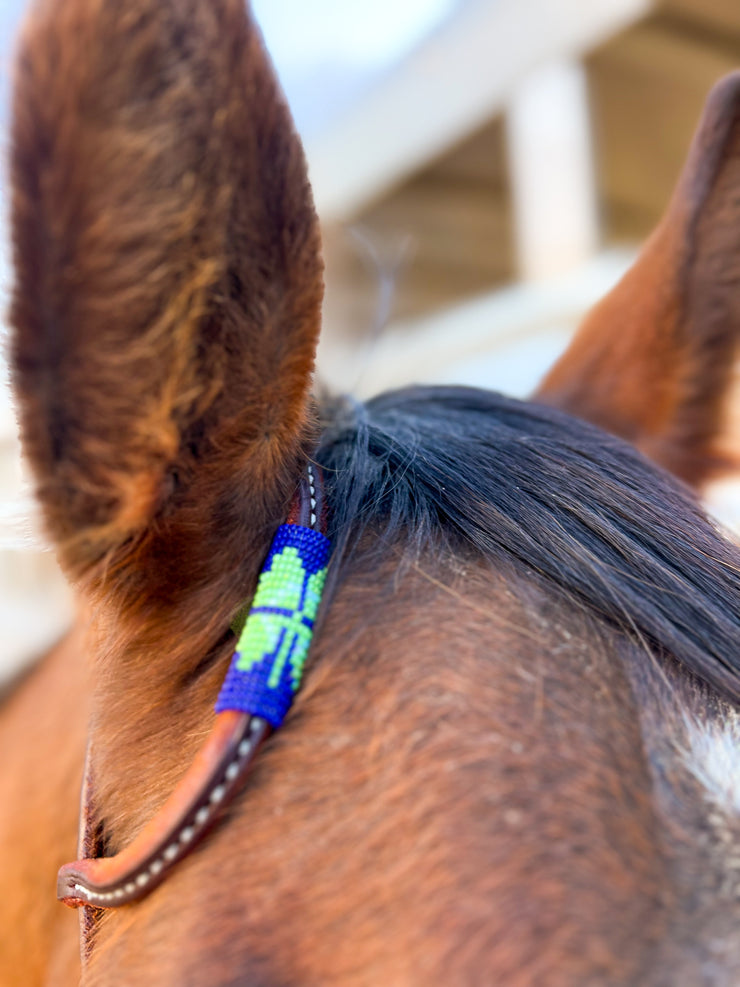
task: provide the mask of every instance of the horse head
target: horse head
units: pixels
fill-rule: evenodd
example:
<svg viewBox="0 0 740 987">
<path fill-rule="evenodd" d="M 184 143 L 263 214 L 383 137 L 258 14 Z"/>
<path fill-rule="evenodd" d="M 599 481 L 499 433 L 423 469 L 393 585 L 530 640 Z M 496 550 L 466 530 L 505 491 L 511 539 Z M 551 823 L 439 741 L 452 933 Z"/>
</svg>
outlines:
<svg viewBox="0 0 740 987">
<path fill-rule="evenodd" d="M 368 402 L 318 402 L 310 395 L 323 289 L 319 236 L 303 155 L 257 30 L 242 0 L 39 0 L 29 15 L 18 55 L 12 146 L 14 269 L 11 361 L 24 442 L 49 535 L 81 601 L 78 628 L 16 689 L 0 720 L 8 765 L 0 779 L 2 802 L 23 808 L 0 816 L 5 929 L 15 929 L 0 960 L 3 983 L 72 985 L 80 977 L 74 914 L 53 901 L 55 870 L 74 856 L 78 786 L 89 743 L 96 856 L 113 858 L 131 846 L 162 809 L 213 728 L 213 706 L 236 644 L 234 621 L 254 593 L 260 568 L 309 464 L 323 474 L 333 555 L 305 683 L 284 726 L 264 743 L 251 776 L 205 837 L 149 895 L 114 909 L 82 904 L 83 984 L 96 985 L 436 984 L 675 984 L 736 982 L 740 967 L 736 944 L 737 777 L 719 772 L 716 751 L 738 749 L 740 553 L 706 520 L 684 480 L 698 488 L 736 462 L 729 422 L 737 341 L 738 76 L 715 90 L 668 214 L 631 272 L 592 314 L 530 405 L 467 389 L 411 389 Z"/>
</svg>

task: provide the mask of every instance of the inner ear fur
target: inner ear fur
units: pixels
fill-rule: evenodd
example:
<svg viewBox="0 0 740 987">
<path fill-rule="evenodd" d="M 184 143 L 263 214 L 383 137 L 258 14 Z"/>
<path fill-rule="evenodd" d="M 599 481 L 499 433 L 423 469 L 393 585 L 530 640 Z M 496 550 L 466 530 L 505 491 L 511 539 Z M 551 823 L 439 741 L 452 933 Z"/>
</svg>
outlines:
<svg viewBox="0 0 740 987">
<path fill-rule="evenodd" d="M 229 537 L 223 506 L 239 501 L 255 531 L 269 525 L 288 500 L 313 433 L 309 389 L 320 320 L 322 285 L 319 236 L 302 150 L 257 31 L 242 0 L 40 0 L 28 18 L 17 59 L 12 136 L 12 216 L 16 278 L 12 304 L 11 370 L 19 406 L 24 450 L 33 467 L 47 526 L 67 570 L 76 578 L 141 538 L 151 525 L 185 512 L 191 529 L 218 522 Z"/>
<path fill-rule="evenodd" d="M 709 97 L 685 166 L 664 217 L 635 263 L 614 289 L 589 313 L 571 344 L 538 388 L 535 398 L 571 412 L 633 442 L 651 458 L 696 487 L 740 468 L 740 438 L 732 424 L 736 398 L 734 369 L 740 334 L 740 75 L 735 72 L 718 83 Z"/>
</svg>

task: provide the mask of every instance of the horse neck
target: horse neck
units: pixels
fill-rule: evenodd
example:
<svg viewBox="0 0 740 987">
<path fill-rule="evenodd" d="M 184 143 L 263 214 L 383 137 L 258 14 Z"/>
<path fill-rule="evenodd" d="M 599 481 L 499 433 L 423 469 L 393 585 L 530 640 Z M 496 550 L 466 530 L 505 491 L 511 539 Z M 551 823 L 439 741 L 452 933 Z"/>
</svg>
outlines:
<svg viewBox="0 0 740 987">
<path fill-rule="evenodd" d="M 683 756 L 692 747 L 701 754 L 702 736 L 721 748 L 725 731 L 738 732 L 738 716 L 673 662 L 647 651 L 533 574 L 500 562 L 487 565 L 450 559 L 443 563 L 420 561 L 400 579 L 389 564 L 381 621 L 367 606 L 385 583 L 375 567 L 356 565 L 351 588 L 337 601 L 330 626 L 335 637 L 313 687 L 353 665 L 372 677 L 366 695 L 368 746 L 377 745 L 378 722 L 398 717 L 397 736 L 409 790 L 424 790 L 424 781 L 410 779 L 434 763 L 434 786 L 447 767 L 460 781 L 446 792 L 458 806 L 457 823 L 447 820 L 457 834 L 459 857 L 453 868 L 468 879 L 459 897 L 480 895 L 478 915 L 499 911 L 500 937 L 510 940 L 512 914 L 532 918 L 516 926 L 520 952 L 510 942 L 505 957 L 478 956 L 478 968 L 500 969 L 503 982 L 517 983 L 534 955 L 569 984 L 599 968 L 604 981 L 650 983 L 672 970 L 673 981 L 699 982 L 710 963 L 733 977 L 740 971 L 740 953 L 733 930 L 740 919 L 735 871 L 727 872 L 728 849 L 738 844 L 737 787 L 721 808 L 705 789 L 712 765 Z M 476 863 L 476 828 L 487 829 L 487 808 L 505 827 Z M 572 913 L 571 944 L 547 942 L 549 923 L 562 931 Z M 359 640 L 366 641 L 373 658 L 351 653 Z M 433 812 L 448 811 L 443 794 Z M 408 615 L 416 615 L 411 636 Z"/>
<path fill-rule="evenodd" d="M 695 721 L 716 725 L 718 708 L 674 667 L 665 666 L 530 575 L 474 562 L 420 560 L 399 571 L 397 559 L 370 565 L 361 552 L 344 574 L 314 649 L 306 685 L 288 722 L 265 754 L 243 799 L 249 827 L 227 820 L 214 832 L 207 854 L 196 855 L 158 894 L 176 894 L 180 905 L 167 911 L 168 935 L 162 940 L 161 909 L 144 902 L 134 918 L 142 953 L 160 964 L 162 983 L 177 983 L 186 962 L 192 970 L 232 927 L 210 878 L 228 868 L 237 906 L 243 889 L 260 907 L 239 911 L 238 931 L 244 955 L 281 955 L 280 976 L 330 984 L 346 982 L 353 969 L 372 969 L 393 983 L 412 979 L 421 962 L 459 978 L 485 967 L 515 985 L 536 964 L 576 981 L 587 975 L 649 984 L 655 970 L 702 970 L 709 942 L 722 941 L 724 966 L 734 964 L 729 927 L 738 920 L 729 885 L 720 899 L 722 824 L 708 843 L 710 809 L 685 758 L 687 708 Z M 100 620 L 92 640 L 94 691 L 91 736 L 99 753 L 106 826 L 114 850 L 129 840 L 169 793 L 206 732 L 230 647 L 222 643 L 195 674 L 162 676 L 148 649 L 164 643 L 159 622 L 125 638 L 113 623 Z M 104 985 L 107 968 L 122 976 L 138 961 L 103 924 L 90 968 Z M 391 883 L 395 914 L 400 916 L 378 971 L 377 944 L 390 933 L 369 903 L 389 897 L 385 858 L 407 862 Z M 295 890 L 309 874 L 319 890 L 308 915 Z M 341 871 L 340 893 L 321 895 L 323 873 Z M 157 943 L 176 936 L 184 956 L 165 960 Z M 192 646 L 169 651 L 172 667 L 193 665 Z M 465 899 L 465 915 L 449 922 L 450 901 Z M 198 938 L 188 927 L 212 911 Z M 235 858 L 244 862 L 245 874 L 231 873 Z"/>
<path fill-rule="evenodd" d="M 235 908 L 243 956 L 279 956 L 277 979 L 339 984 L 351 981 L 353 970 L 372 970 L 392 983 L 408 982 L 420 968 L 447 972 L 457 982 L 474 981 L 474 970 L 495 969 L 502 982 L 519 983 L 525 971 L 556 969 L 568 983 L 597 973 L 621 982 L 638 982 L 671 922 L 671 877 L 663 849 L 634 697 L 619 661 L 617 635 L 528 577 L 478 564 L 419 561 L 399 572 L 397 559 L 371 564 L 360 554 L 346 570 L 316 643 L 306 684 L 287 723 L 264 754 L 242 804 L 250 825 L 226 822 L 215 832 L 207 854 L 195 855 L 160 893 L 176 894 L 181 906 L 167 910 L 168 928 L 188 956 L 167 960 L 171 970 L 161 983 L 177 982 L 176 962 L 196 968 L 232 926 Z M 157 756 L 121 745 L 121 728 L 109 736 L 111 780 L 106 797 L 119 807 L 110 817 L 115 841 L 146 819 L 141 807 L 164 797 L 219 685 L 215 674 L 187 693 L 157 734 L 175 734 Z M 118 939 L 101 935 L 91 969 L 125 971 L 135 962 Z M 140 929 L 142 949 L 155 951 L 162 930 L 152 904 L 144 902 L 140 913 L 152 926 Z M 237 901 L 232 909 L 213 891 L 213 876 L 227 871 Z M 373 903 L 390 896 L 397 921 L 391 931 Z M 189 901 L 198 901 L 202 935 L 194 942 Z M 311 908 L 306 909 L 297 888 L 312 886 Z M 466 900 L 465 909 L 450 923 L 451 903 Z M 390 879 L 382 861 L 404 861 Z M 236 909 L 241 893 L 260 904 Z M 377 943 L 384 941 L 381 971 Z M 156 705 L 145 712 L 156 723 Z"/>
</svg>

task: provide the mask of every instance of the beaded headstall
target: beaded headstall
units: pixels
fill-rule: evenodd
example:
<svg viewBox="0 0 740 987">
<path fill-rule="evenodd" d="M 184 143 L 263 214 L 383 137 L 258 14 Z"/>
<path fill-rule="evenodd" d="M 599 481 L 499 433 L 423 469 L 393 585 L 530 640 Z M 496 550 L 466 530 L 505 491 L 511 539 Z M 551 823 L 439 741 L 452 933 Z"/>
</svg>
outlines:
<svg viewBox="0 0 740 987">
<path fill-rule="evenodd" d="M 330 544 L 326 536 L 322 478 L 318 468 L 309 466 L 293 501 L 288 521 L 278 528 L 259 578 L 257 589 L 217 702 L 215 725 L 196 759 L 163 807 L 126 849 L 111 857 L 95 857 L 99 823 L 95 816 L 90 750 L 87 757 L 82 797 L 79 860 L 61 867 L 58 878 L 57 897 L 71 907 L 114 908 L 145 896 L 165 879 L 172 867 L 187 854 L 216 821 L 226 805 L 240 789 L 265 738 L 282 723 L 300 683 L 327 572 Z"/>
</svg>

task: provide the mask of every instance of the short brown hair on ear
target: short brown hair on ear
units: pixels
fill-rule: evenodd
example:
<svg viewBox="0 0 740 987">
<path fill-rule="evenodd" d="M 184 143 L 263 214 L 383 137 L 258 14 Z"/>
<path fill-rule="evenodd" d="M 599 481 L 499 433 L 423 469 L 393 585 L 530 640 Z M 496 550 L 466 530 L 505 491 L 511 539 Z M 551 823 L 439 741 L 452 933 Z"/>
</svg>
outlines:
<svg viewBox="0 0 740 987">
<path fill-rule="evenodd" d="M 20 409 L 24 449 L 33 466 L 47 525 L 66 570 L 77 579 L 104 565 L 110 574 L 124 552 L 145 567 L 152 525 L 177 548 L 179 518 L 191 532 L 197 526 L 202 557 L 187 559 L 193 573 L 208 566 L 208 531 L 217 528 L 220 545 L 239 540 L 246 510 L 251 531 L 263 532 L 284 509 L 313 430 L 309 391 L 320 318 L 322 275 L 318 229 L 301 148 L 258 34 L 242 0 L 103 3 L 98 0 L 39 0 L 28 19 L 18 60 L 12 141 L 13 227 L 17 278 L 12 307 L 12 368 Z"/>
<path fill-rule="evenodd" d="M 631 441 L 654 460 L 696 487 L 740 466 L 740 446 L 730 427 L 734 389 L 733 369 L 740 340 L 740 71 L 725 78 L 712 91 L 691 147 L 688 160 L 664 218 L 623 280 L 590 312 L 567 351 L 542 382 L 534 397 L 584 418 Z"/>
</svg>

